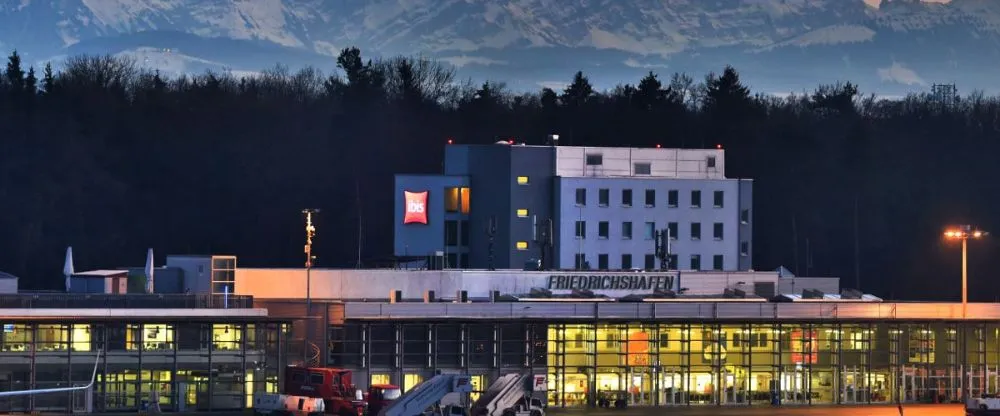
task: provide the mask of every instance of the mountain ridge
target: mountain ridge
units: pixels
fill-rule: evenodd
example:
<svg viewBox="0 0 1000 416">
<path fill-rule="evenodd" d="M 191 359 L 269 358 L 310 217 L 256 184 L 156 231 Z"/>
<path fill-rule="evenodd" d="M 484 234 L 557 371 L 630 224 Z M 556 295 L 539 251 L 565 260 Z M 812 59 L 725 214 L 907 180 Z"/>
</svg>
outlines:
<svg viewBox="0 0 1000 416">
<path fill-rule="evenodd" d="M 909 0 L 883 0 L 877 7 L 861 0 L 759 0 L 706 2 L 694 0 L 636 0 L 629 2 L 606 0 L 386 0 L 326 2 L 319 0 L 65 0 L 55 1 L 23 0 L 0 5 L 0 47 L 21 49 L 35 62 L 73 53 L 127 53 L 154 48 L 185 51 L 190 44 L 201 43 L 191 61 L 218 62 L 216 66 L 185 65 L 180 72 L 228 67 L 238 70 L 259 70 L 280 61 L 292 67 L 307 65 L 333 66 L 333 59 L 342 47 L 359 46 L 367 56 L 420 55 L 454 64 L 464 76 L 508 80 L 516 87 L 530 88 L 556 75 L 564 78 L 581 69 L 605 87 L 631 81 L 636 69 L 696 73 L 719 69 L 720 62 L 748 69 L 764 88 L 795 91 L 808 85 L 784 82 L 780 76 L 754 74 L 783 68 L 792 79 L 791 70 L 816 71 L 815 83 L 833 76 L 852 77 L 869 89 L 908 90 L 950 75 L 967 81 L 972 89 L 998 90 L 996 83 L 980 73 L 990 70 L 988 62 L 1000 62 L 1000 2 L 984 0 L 954 0 L 944 3 Z M 904 69 L 914 73 L 900 79 L 891 75 Z M 242 53 L 253 58 L 217 58 Z M 949 62 L 944 67 L 933 61 L 941 59 Z"/>
</svg>

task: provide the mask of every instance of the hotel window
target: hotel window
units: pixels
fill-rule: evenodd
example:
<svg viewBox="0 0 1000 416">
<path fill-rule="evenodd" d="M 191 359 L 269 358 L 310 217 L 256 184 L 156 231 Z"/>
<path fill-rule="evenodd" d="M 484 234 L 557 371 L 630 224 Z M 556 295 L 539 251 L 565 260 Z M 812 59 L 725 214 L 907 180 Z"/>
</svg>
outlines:
<svg viewBox="0 0 1000 416">
<path fill-rule="evenodd" d="M 743 256 L 747 256 L 749 252 L 749 242 L 745 241 L 744 241 L 740 243 L 740 254 Z"/>
<path fill-rule="evenodd" d="M 525 241 L 518 241 L 516 244 L 516 249 L 519 250 L 527 250 L 528 248 L 528 243 Z"/>
<path fill-rule="evenodd" d="M 692 240 L 700 240 L 701 236 L 701 224 L 699 223 L 695 222 L 690 224 L 690 236 Z"/>
<path fill-rule="evenodd" d="M 655 256 L 654 254 L 646 254 L 644 257 L 644 265 L 645 270 L 654 270 L 656 269 L 656 265 Z"/>
<path fill-rule="evenodd" d="M 459 246 L 469 246 L 469 228 L 467 220 L 460 220 L 459 223 Z"/>
<path fill-rule="evenodd" d="M 126 329 L 126 346 L 128 350 L 137 350 L 141 348 L 146 351 L 167 351 L 173 349 L 174 335 L 174 330 L 172 325 L 162 324 L 129 324 Z"/>
<path fill-rule="evenodd" d="M 599 254 L 598 257 L 598 269 L 601 270 L 608 270 L 609 266 L 609 258 L 608 254 Z"/>
<path fill-rule="evenodd" d="M 701 204 L 701 191 L 699 190 L 692 190 L 691 193 L 691 207 L 694 208 L 700 208 Z"/>
<path fill-rule="evenodd" d="M 723 270 L 724 266 L 724 256 L 722 255 L 714 255 L 713 258 L 713 270 L 718 271 L 719 271 Z"/>
<path fill-rule="evenodd" d="M 722 223 L 714 223 L 713 226 L 713 238 L 716 240 L 723 240 L 724 236 L 724 224 Z"/>
<path fill-rule="evenodd" d="M 690 256 L 690 270 L 700 270 L 701 268 L 701 256 L 698 254 L 694 254 Z"/>
<path fill-rule="evenodd" d="M 574 258 L 575 262 L 575 268 L 577 269 L 581 269 L 588 268 L 588 267 L 585 254 L 581 253 L 576 253 Z"/>
<path fill-rule="evenodd" d="M 586 222 L 584 221 L 576 221 L 575 224 L 575 234 L 576 238 L 581 239 L 585 239 L 586 231 Z"/>
<path fill-rule="evenodd" d="M 632 258 L 631 254 L 622 254 L 621 257 L 621 269 L 625 270 L 633 268 L 632 267 Z"/>
<path fill-rule="evenodd" d="M 528 216 L 528 210 L 523 208 L 516 210 L 516 212 L 518 217 L 523 218 L 529 217 Z"/>
<path fill-rule="evenodd" d="M 632 239 L 633 233 L 632 226 L 632 222 L 623 222 L 621 231 L 622 233 L 622 238 L 628 240 Z"/>
<path fill-rule="evenodd" d="M 586 154 L 586 166 L 594 166 L 603 165 L 603 158 L 602 154 Z"/>
<path fill-rule="evenodd" d="M 676 222 L 669 222 L 668 225 L 668 235 L 670 239 L 675 240 L 678 238 L 678 223 Z"/>
<path fill-rule="evenodd" d="M 444 203 L 446 212 L 453 213 L 460 212 L 463 214 L 469 214 L 470 196 L 470 188 L 466 187 L 450 187 L 445 189 L 444 195 L 445 201 Z"/>
<path fill-rule="evenodd" d="M 713 206 L 716 208 L 722 208 L 724 205 L 724 191 L 718 190 L 713 192 Z"/>
<path fill-rule="evenodd" d="M 458 221 L 454 220 L 446 220 L 444 230 L 444 240 L 446 246 L 458 246 Z"/>
<path fill-rule="evenodd" d="M 598 189 L 599 195 L 599 206 L 604 207 L 608 207 L 610 198 L 610 193 L 609 189 L 605 188 Z"/>
<path fill-rule="evenodd" d="M 645 206 L 648 207 L 654 207 L 655 205 L 655 190 L 651 189 L 647 189 L 646 191 L 645 189 Z"/>
<path fill-rule="evenodd" d="M 586 189 L 584 188 L 577 188 L 575 192 L 575 201 L 576 205 L 583 206 L 587 205 L 586 204 Z"/>
<path fill-rule="evenodd" d="M 645 222 L 644 227 L 644 240 L 651 240 L 655 238 L 655 222 Z"/>
<path fill-rule="evenodd" d="M 706 160 L 706 164 L 707 168 L 716 168 L 716 157 L 714 156 L 708 156 Z"/>
<path fill-rule="evenodd" d="M 632 191 L 631 189 L 623 189 L 622 192 L 622 200 L 621 202 L 623 206 L 630 207 L 632 206 L 632 202 L 633 198 Z"/>
<path fill-rule="evenodd" d="M 634 165 L 634 175 L 651 175 L 651 163 L 647 162 L 635 162 Z"/>
<path fill-rule="evenodd" d="M 740 219 L 741 223 L 745 224 L 749 224 L 750 214 L 748 209 L 742 209 L 740 215 Z"/>
<path fill-rule="evenodd" d="M 609 222 L 605 221 L 600 221 L 598 224 L 598 239 L 609 239 Z"/>
<path fill-rule="evenodd" d="M 669 190 L 668 193 L 668 199 L 667 203 L 668 207 L 677 207 L 679 203 L 679 194 L 677 190 Z"/>
<path fill-rule="evenodd" d="M 529 178 L 526 176 L 518 176 L 517 179 L 517 183 L 520 185 L 527 185 L 529 182 Z"/>
<path fill-rule="evenodd" d="M 212 324 L 212 344 L 213 350 L 230 351 L 237 351 L 241 349 L 242 333 L 242 329 L 240 325 L 230 324 Z"/>
</svg>

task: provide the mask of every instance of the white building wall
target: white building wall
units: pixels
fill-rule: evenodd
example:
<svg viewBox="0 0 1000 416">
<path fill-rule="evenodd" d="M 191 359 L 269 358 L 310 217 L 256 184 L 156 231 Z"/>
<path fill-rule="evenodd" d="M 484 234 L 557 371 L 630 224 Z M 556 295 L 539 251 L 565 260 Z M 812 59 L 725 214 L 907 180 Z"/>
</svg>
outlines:
<svg viewBox="0 0 1000 416">
<path fill-rule="evenodd" d="M 5 278 L 0 278 L 0 294 L 16 294 L 18 291 L 18 278 L 11 277 L 9 278 L 3 277 Z"/>
<path fill-rule="evenodd" d="M 632 275 L 643 276 L 673 276 L 674 288 L 683 287 L 688 295 L 719 295 L 727 288 L 737 288 L 753 293 L 753 283 L 778 283 L 778 272 L 682 272 L 678 278 L 677 273 L 540 272 L 514 270 L 480 271 L 447 270 L 439 271 L 368 270 L 313 269 L 311 273 L 311 296 L 315 299 L 385 300 L 392 290 L 402 290 L 404 299 L 420 299 L 425 291 L 433 290 L 438 298 L 453 299 L 459 290 L 467 290 L 469 298 L 487 298 L 492 290 L 504 295 L 528 294 L 532 288 L 548 288 L 550 276 Z M 236 273 L 236 294 L 253 296 L 260 299 L 300 299 L 306 297 L 306 271 L 302 269 L 273 269 L 239 268 Z M 650 294 L 652 290 L 596 290 L 593 292 L 613 297 L 620 297 L 632 294 Z M 553 293 L 569 293 L 564 290 L 553 290 Z"/>
<path fill-rule="evenodd" d="M 725 166 L 724 149 L 681 149 L 581 147 L 558 146 L 556 150 L 556 176 L 569 177 L 654 177 L 704 179 L 721 179 L 725 177 Z M 637 175 L 635 171 L 635 163 L 650 163 L 651 171 L 650 175 Z M 602 158 L 602 165 L 586 165 L 587 154 L 600 154 Z M 714 167 L 709 167 L 709 157 L 715 157 Z"/>
</svg>

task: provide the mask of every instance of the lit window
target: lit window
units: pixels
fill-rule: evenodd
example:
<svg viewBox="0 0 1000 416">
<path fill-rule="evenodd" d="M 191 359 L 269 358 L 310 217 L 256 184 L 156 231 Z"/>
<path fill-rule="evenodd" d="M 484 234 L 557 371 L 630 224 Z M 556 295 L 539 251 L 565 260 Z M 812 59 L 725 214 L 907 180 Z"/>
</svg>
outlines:
<svg viewBox="0 0 1000 416">
<path fill-rule="evenodd" d="M 214 350 L 231 351 L 237 351 L 241 349 L 242 335 L 242 330 L 241 326 L 232 324 L 212 324 L 212 347 Z"/>
<path fill-rule="evenodd" d="M 529 178 L 526 176 L 518 176 L 517 179 L 517 183 L 520 185 L 527 185 L 529 182 Z"/>
<path fill-rule="evenodd" d="M 516 244 L 516 248 L 519 250 L 527 250 L 528 246 L 528 243 L 525 241 L 518 241 Z"/>
<path fill-rule="evenodd" d="M 523 209 L 517 209 L 517 216 L 523 218 L 528 217 L 528 211 L 529 210 L 521 208 Z"/>
</svg>

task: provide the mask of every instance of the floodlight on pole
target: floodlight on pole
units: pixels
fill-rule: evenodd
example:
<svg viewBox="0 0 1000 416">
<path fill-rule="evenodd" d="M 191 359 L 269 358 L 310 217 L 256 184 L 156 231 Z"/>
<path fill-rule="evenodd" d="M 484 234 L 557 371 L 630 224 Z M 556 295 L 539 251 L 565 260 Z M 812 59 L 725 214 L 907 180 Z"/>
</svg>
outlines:
<svg viewBox="0 0 1000 416">
<path fill-rule="evenodd" d="M 954 240 L 961 240 L 962 244 L 962 261 L 961 265 L 962 285 L 962 317 L 964 320 L 967 316 L 967 243 L 970 238 L 975 239 L 980 239 L 990 234 L 971 225 L 960 225 L 949 229 L 944 232 L 945 239 Z"/>
</svg>

